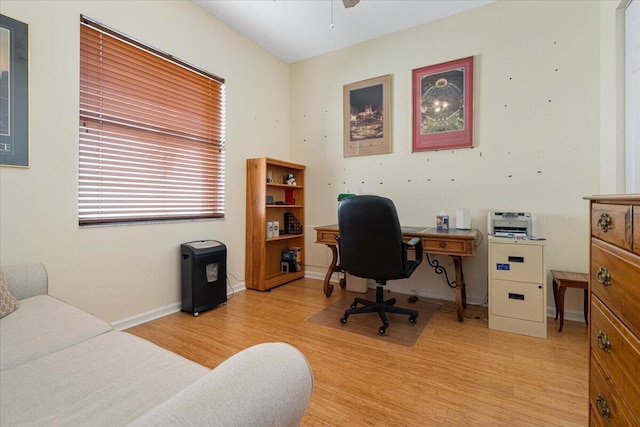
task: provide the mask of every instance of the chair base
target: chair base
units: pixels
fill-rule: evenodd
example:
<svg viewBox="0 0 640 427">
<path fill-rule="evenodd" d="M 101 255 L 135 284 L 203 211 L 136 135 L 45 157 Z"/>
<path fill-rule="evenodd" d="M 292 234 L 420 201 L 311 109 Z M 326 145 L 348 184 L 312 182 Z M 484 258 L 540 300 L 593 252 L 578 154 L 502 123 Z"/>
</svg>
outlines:
<svg viewBox="0 0 640 427">
<path fill-rule="evenodd" d="M 351 305 L 351 309 L 346 310 L 343 316 L 340 320 L 341 324 L 346 324 L 349 316 L 353 314 L 357 314 L 377 312 L 380 318 L 383 323 L 378 330 L 380 335 L 385 335 L 386 330 L 389 325 L 388 319 L 386 313 L 404 314 L 409 316 L 409 322 L 414 325 L 419 314 L 417 311 L 394 306 L 397 300 L 394 298 L 384 301 L 384 289 L 382 285 L 378 285 L 376 289 L 376 302 L 356 297 Z M 362 305 L 362 307 L 357 307 L 358 303 Z"/>
</svg>

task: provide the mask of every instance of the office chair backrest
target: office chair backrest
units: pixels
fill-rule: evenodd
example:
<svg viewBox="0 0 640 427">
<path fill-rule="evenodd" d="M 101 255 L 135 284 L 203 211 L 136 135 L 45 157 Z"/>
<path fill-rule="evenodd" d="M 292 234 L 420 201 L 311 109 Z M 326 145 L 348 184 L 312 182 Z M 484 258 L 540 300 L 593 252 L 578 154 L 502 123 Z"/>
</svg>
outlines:
<svg viewBox="0 0 640 427">
<path fill-rule="evenodd" d="M 406 254 L 403 250 L 402 232 L 395 206 L 390 199 L 378 196 L 368 195 L 350 197 L 341 201 L 338 207 L 338 217 L 340 238 L 339 242 L 340 264 L 349 273 L 356 276 L 378 280 L 390 280 L 404 277 L 404 269 L 406 262 Z"/>
</svg>

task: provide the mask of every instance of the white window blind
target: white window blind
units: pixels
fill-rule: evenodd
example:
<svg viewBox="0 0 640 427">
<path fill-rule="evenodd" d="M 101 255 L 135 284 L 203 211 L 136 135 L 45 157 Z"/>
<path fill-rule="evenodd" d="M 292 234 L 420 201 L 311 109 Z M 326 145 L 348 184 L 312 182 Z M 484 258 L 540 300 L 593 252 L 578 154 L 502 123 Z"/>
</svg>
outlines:
<svg viewBox="0 0 640 427">
<path fill-rule="evenodd" d="M 224 80 L 197 69 L 192 66 L 125 36 L 86 17 L 81 15 L 79 159 L 79 221 L 80 225 L 120 222 L 149 221 L 224 217 L 224 191 L 225 161 L 224 157 L 225 95 Z"/>
</svg>

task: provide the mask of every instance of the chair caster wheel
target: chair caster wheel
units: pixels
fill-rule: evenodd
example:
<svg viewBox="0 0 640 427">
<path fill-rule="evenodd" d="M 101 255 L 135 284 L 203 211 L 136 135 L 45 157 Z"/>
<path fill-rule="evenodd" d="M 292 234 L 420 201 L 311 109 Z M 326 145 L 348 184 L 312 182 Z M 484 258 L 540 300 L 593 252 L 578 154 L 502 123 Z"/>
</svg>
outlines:
<svg viewBox="0 0 640 427">
<path fill-rule="evenodd" d="M 379 335 L 385 335 L 386 333 L 386 326 L 381 326 L 378 331 L 379 333 Z"/>
<path fill-rule="evenodd" d="M 409 323 L 414 324 L 416 323 L 417 316 L 410 316 L 409 319 Z"/>
<path fill-rule="evenodd" d="M 346 316 L 341 317 L 340 319 L 340 323 L 342 324 L 346 324 L 347 322 L 348 316 L 344 315 Z"/>
<path fill-rule="evenodd" d="M 350 309 L 354 309 L 357 308 L 357 303 L 353 302 L 355 303 L 352 303 L 350 307 L 352 308 Z"/>
</svg>

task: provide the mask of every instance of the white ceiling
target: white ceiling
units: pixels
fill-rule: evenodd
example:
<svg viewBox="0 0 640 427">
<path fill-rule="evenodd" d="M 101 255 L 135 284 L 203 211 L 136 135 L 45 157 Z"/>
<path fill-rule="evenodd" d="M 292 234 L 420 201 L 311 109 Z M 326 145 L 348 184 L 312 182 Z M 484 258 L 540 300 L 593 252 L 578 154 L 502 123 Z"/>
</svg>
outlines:
<svg viewBox="0 0 640 427">
<path fill-rule="evenodd" d="M 491 3 L 496 0 L 362 0 L 354 7 L 346 9 L 341 0 L 192 0 L 197 4 L 230 26 L 246 36 L 287 63 L 295 62 L 366 41 L 375 38 Z"/>
</svg>

